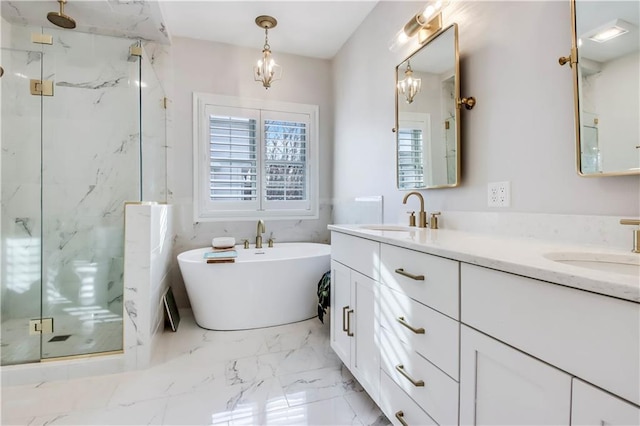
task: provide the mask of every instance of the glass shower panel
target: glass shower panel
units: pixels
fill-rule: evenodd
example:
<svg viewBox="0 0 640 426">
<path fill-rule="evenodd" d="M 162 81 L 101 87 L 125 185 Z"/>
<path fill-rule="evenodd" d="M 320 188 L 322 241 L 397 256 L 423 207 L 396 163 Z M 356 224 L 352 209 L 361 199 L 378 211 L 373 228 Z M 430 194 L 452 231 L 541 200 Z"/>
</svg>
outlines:
<svg viewBox="0 0 640 426">
<path fill-rule="evenodd" d="M 154 69 L 150 55 L 147 50 L 143 48 L 143 53 L 140 65 L 142 107 L 141 120 L 142 137 L 141 141 L 142 147 L 142 200 L 148 201 L 167 202 L 167 168 L 166 161 L 167 151 L 166 126 L 165 91 Z"/>
<path fill-rule="evenodd" d="M 1 365 L 40 361 L 40 335 L 29 335 L 29 319 L 40 319 L 41 309 L 40 299 L 41 289 L 41 212 L 40 199 L 41 159 L 41 97 L 30 95 L 30 79 L 41 79 L 42 53 L 37 45 L 34 51 L 2 48 L 0 60 L 4 73 L 0 80 L 1 116 L 1 183 L 0 187 L 1 213 L 0 237 L 1 241 L 0 263 L 1 287 Z"/>
<path fill-rule="evenodd" d="M 44 47 L 43 74 L 54 82 L 54 97 L 43 97 L 43 147 L 42 212 L 43 216 L 42 281 L 42 301 L 43 317 L 54 317 L 54 334 L 42 337 L 42 358 L 46 358 L 121 350 L 123 346 L 122 310 L 123 306 L 124 202 L 140 200 L 140 175 L 138 59 L 129 60 L 129 50 L 132 40 L 74 32 L 53 30 L 54 45 Z"/>
</svg>

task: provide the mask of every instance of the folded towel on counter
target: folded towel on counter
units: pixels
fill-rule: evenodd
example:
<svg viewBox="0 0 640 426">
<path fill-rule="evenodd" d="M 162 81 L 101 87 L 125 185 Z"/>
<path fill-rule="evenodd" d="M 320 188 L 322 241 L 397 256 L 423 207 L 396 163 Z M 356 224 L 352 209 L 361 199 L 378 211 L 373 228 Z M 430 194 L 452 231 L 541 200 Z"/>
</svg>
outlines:
<svg viewBox="0 0 640 426">
<path fill-rule="evenodd" d="M 212 239 L 212 247 L 215 248 L 231 248 L 236 245 L 235 244 L 235 238 L 233 237 L 216 237 Z"/>
<path fill-rule="evenodd" d="M 203 258 L 208 260 L 213 259 L 233 259 L 237 257 L 237 251 L 235 250 L 226 250 L 224 251 L 217 251 L 205 252 L 203 256 Z"/>
</svg>

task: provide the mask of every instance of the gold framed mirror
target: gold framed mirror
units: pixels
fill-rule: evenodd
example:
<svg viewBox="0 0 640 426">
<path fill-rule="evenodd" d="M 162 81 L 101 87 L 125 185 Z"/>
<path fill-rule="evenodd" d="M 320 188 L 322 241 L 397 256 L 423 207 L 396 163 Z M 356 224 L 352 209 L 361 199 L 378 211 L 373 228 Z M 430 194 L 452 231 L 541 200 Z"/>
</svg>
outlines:
<svg viewBox="0 0 640 426">
<path fill-rule="evenodd" d="M 569 63 L 572 67 L 574 91 L 576 148 L 576 167 L 578 175 L 588 177 L 631 175 L 640 174 L 640 86 L 640 32 L 640 1 L 592 0 L 570 0 L 572 23 L 572 49 L 570 57 L 560 58 L 560 64 Z"/>
<path fill-rule="evenodd" d="M 400 190 L 441 188 L 454 187 L 460 185 L 460 107 L 463 103 L 469 109 L 473 107 L 475 99 L 460 98 L 458 35 L 458 27 L 455 23 L 431 36 L 425 44 L 396 67 L 395 119 L 396 147 L 396 168 L 397 186 Z"/>
</svg>

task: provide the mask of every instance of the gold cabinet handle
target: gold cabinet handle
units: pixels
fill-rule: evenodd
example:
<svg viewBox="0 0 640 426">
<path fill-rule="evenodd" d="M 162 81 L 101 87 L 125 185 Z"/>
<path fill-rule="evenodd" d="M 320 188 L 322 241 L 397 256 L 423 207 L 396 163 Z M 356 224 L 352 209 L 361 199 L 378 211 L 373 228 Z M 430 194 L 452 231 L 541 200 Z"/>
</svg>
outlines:
<svg viewBox="0 0 640 426">
<path fill-rule="evenodd" d="M 345 318 L 346 316 L 346 312 L 349 308 L 348 304 L 347 306 L 343 307 L 342 310 L 342 329 L 345 333 L 346 332 L 348 331 Z"/>
<path fill-rule="evenodd" d="M 424 281 L 425 279 L 424 275 L 416 275 L 406 272 L 403 268 L 399 268 L 395 270 L 395 272 L 406 277 L 410 278 L 414 280 Z"/>
<path fill-rule="evenodd" d="M 404 365 L 400 364 L 395 367 L 397 371 L 398 371 L 408 380 L 416 387 L 422 387 L 425 385 L 423 380 L 416 380 L 409 376 L 409 375 L 404 369 Z"/>
<path fill-rule="evenodd" d="M 416 328 L 407 323 L 404 317 L 398 317 L 397 320 L 400 324 L 412 331 L 413 333 L 418 334 L 425 334 L 425 329 L 421 327 L 422 328 Z"/>
<path fill-rule="evenodd" d="M 347 322 L 346 331 L 348 336 L 354 336 L 354 334 L 355 333 L 351 332 L 350 327 L 351 323 L 350 322 L 350 314 L 354 313 L 354 311 L 355 310 L 351 309 L 347 311 Z"/>
<path fill-rule="evenodd" d="M 404 426 L 409 426 L 404 419 L 404 414 L 402 410 L 401 410 L 395 413 L 395 415 L 396 419 Z"/>
</svg>

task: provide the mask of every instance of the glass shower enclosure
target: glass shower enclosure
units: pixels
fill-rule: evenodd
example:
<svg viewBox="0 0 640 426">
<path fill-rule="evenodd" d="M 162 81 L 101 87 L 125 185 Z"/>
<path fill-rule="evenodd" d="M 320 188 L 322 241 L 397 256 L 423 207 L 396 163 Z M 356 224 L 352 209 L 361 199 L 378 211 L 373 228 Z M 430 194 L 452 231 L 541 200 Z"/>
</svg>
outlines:
<svg viewBox="0 0 640 426">
<path fill-rule="evenodd" d="M 70 356 L 117 352 L 123 349 L 124 203 L 143 200 L 166 201 L 166 133 L 163 89 L 147 58 L 131 54 L 130 46 L 141 46 L 136 40 L 69 31 L 12 25 L 9 41 L 4 34 L 0 63 L 4 71 L 0 84 L 2 125 L 1 178 L 1 342 L 2 366 Z M 52 44 L 32 43 L 33 34 L 51 34 Z"/>
</svg>

